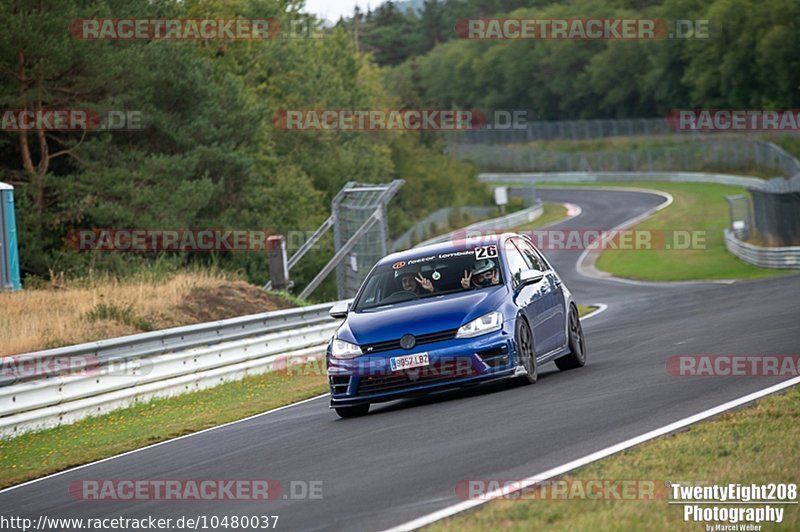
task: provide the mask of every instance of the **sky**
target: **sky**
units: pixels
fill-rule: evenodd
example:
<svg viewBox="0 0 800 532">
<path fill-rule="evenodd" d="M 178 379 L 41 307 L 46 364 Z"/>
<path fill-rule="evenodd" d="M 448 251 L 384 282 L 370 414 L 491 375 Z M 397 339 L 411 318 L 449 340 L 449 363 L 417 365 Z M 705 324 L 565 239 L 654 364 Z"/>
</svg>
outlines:
<svg viewBox="0 0 800 532">
<path fill-rule="evenodd" d="M 361 0 L 305 0 L 306 7 L 305 11 L 315 14 L 322 18 L 336 22 L 342 16 L 351 16 L 355 5 L 359 5 L 362 11 L 366 11 L 368 6 L 376 6 L 380 4 L 382 0 L 373 0 L 369 1 Z"/>
</svg>

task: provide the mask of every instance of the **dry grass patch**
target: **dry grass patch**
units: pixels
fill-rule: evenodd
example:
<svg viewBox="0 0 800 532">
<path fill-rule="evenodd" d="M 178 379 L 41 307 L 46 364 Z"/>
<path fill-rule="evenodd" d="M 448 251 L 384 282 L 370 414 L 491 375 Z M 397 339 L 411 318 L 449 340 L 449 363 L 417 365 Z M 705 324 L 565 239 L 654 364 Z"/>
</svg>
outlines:
<svg viewBox="0 0 800 532">
<path fill-rule="evenodd" d="M 0 293 L 0 355 L 15 354 L 165 328 L 233 317 L 294 306 L 289 300 L 264 291 L 259 288 L 225 274 L 201 271 L 181 273 L 162 279 L 140 278 L 122 281 L 110 278 L 94 281 L 71 284 L 55 284 L 50 288 Z"/>
</svg>

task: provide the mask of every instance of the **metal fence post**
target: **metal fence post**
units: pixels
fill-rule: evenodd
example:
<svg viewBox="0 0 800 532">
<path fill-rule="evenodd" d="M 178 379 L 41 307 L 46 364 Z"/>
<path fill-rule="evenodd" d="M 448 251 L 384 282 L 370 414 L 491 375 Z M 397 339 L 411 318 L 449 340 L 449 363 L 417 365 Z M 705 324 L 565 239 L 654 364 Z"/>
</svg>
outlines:
<svg viewBox="0 0 800 532">
<path fill-rule="evenodd" d="M 272 289 L 280 291 L 288 291 L 291 285 L 289 278 L 288 264 L 287 259 L 285 238 L 281 235 L 272 235 L 267 238 L 268 259 L 271 285 Z"/>
</svg>

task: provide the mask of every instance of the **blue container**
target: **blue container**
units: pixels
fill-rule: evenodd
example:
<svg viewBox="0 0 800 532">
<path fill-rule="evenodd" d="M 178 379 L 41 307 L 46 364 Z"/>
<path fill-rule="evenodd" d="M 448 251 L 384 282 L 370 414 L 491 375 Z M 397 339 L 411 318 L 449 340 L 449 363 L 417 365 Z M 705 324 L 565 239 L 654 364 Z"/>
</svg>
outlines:
<svg viewBox="0 0 800 532">
<path fill-rule="evenodd" d="M 16 223 L 15 218 L 13 186 L 0 182 L 0 290 L 17 290 L 21 289 Z"/>
</svg>

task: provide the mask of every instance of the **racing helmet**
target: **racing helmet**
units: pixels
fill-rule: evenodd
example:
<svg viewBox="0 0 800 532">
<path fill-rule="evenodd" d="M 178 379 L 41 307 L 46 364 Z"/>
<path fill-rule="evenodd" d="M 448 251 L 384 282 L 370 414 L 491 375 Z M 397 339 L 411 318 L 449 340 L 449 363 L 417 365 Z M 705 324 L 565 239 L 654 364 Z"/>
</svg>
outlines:
<svg viewBox="0 0 800 532">
<path fill-rule="evenodd" d="M 475 281 L 475 277 L 490 271 L 494 270 L 497 266 L 494 260 L 488 259 L 482 259 L 475 262 L 472 271 L 473 280 L 477 286 L 487 286 L 491 283 L 491 279 L 487 279 L 481 282 Z"/>
</svg>

